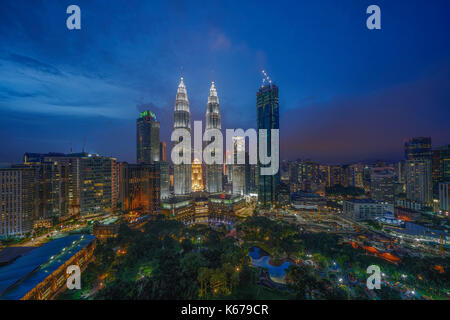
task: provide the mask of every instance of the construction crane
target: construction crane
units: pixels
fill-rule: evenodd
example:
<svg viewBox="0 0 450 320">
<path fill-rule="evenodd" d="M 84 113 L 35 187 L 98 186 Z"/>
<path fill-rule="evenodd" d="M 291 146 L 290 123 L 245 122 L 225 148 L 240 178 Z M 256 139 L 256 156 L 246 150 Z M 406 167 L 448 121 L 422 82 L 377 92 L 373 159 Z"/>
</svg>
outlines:
<svg viewBox="0 0 450 320">
<path fill-rule="evenodd" d="M 266 70 L 262 70 L 263 77 L 262 82 L 262 86 L 264 86 L 266 80 L 270 85 L 272 82 L 272 81 L 265 71 Z"/>
</svg>

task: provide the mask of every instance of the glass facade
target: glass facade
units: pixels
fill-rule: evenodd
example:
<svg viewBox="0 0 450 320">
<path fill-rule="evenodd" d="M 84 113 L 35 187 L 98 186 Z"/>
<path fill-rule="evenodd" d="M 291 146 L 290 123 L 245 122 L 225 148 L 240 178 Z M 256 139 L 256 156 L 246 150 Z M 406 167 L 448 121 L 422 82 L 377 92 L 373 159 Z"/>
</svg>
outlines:
<svg viewBox="0 0 450 320">
<path fill-rule="evenodd" d="M 271 133 L 270 129 L 279 129 L 279 112 L 278 87 L 273 84 L 267 84 L 269 85 L 262 86 L 257 93 L 257 122 L 258 136 L 260 129 L 267 129 L 268 148 L 268 154 L 271 155 L 271 148 L 270 144 L 271 138 Z M 261 175 L 261 172 L 258 172 L 258 202 L 263 206 L 269 206 L 276 207 L 279 205 L 278 192 L 280 177 L 279 171 L 274 175 Z M 258 156 L 259 154 L 259 140 L 258 138 Z M 259 168 L 264 167 L 261 163 Z"/>
</svg>

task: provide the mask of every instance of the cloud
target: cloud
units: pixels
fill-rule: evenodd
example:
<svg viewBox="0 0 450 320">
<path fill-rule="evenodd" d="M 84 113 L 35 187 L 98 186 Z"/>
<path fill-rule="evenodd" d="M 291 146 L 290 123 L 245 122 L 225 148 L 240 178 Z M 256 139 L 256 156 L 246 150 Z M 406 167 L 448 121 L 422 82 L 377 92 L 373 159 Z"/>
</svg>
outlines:
<svg viewBox="0 0 450 320">
<path fill-rule="evenodd" d="M 56 68 L 55 67 L 45 63 L 39 61 L 32 58 L 16 54 L 10 54 L 8 58 L 4 59 L 10 61 L 27 68 L 34 69 L 41 72 L 48 73 L 55 75 L 62 76 L 62 75 L 61 71 Z"/>
<path fill-rule="evenodd" d="M 450 134 L 448 130 L 448 102 L 450 98 L 450 84 L 448 80 L 448 74 L 449 68 L 443 68 L 441 72 L 415 82 L 407 83 L 356 97 L 342 96 L 325 103 L 314 103 L 284 111 L 281 115 L 281 154 L 287 158 L 312 158 L 320 161 L 343 162 L 382 158 L 389 160 L 399 159 L 403 156 L 402 141 L 406 138 L 417 136 L 431 136 L 437 138 L 432 142 L 436 146 L 450 143 Z"/>
<path fill-rule="evenodd" d="M 0 109 L 8 109 L 39 114 L 53 114 L 85 116 L 95 116 L 99 115 L 109 118 L 126 118 L 132 117 L 133 101 L 138 94 L 136 90 L 114 83 L 94 74 L 76 74 L 47 64 L 33 58 L 17 54 L 11 54 L 8 58 L 4 58 L 0 66 Z"/>
<path fill-rule="evenodd" d="M 210 50 L 215 51 L 230 50 L 232 48 L 232 44 L 230 39 L 221 31 L 215 28 L 210 31 L 209 36 Z"/>
</svg>

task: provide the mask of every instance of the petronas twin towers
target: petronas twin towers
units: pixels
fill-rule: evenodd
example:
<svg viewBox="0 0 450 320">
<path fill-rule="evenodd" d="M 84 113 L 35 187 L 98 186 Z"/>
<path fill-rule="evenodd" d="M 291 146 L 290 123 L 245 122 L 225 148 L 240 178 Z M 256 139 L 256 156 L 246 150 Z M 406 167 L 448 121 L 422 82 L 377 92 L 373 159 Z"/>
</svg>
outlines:
<svg viewBox="0 0 450 320">
<path fill-rule="evenodd" d="M 221 118 L 220 114 L 218 94 L 213 80 L 211 85 L 210 92 L 208 98 L 206 116 L 206 130 L 212 129 L 216 129 L 221 130 Z M 218 164 L 213 164 L 209 165 L 206 165 L 205 172 L 206 170 L 206 188 L 207 192 L 214 193 L 222 191 L 222 165 Z"/>
<path fill-rule="evenodd" d="M 174 116 L 174 129 L 183 128 L 191 132 L 189 100 L 188 101 L 187 91 L 182 77 L 181 77 L 176 96 Z M 210 88 L 210 92 L 208 98 L 206 114 L 206 130 L 211 129 L 221 129 L 221 120 L 218 95 L 213 81 Z M 183 195 L 191 193 L 191 164 L 180 164 L 178 165 L 174 165 L 174 191 L 175 195 Z M 206 191 L 211 193 L 222 192 L 222 166 L 219 164 L 214 164 L 210 165 L 206 165 Z M 188 150 L 183 150 L 183 152 L 191 152 Z"/>
</svg>

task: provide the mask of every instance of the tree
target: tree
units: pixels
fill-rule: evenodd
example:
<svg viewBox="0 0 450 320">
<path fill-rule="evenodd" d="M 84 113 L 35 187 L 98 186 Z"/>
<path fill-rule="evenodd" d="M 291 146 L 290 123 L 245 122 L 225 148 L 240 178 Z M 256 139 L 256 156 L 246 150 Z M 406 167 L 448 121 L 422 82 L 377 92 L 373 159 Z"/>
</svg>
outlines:
<svg viewBox="0 0 450 320">
<path fill-rule="evenodd" d="M 288 283 L 289 287 L 295 291 L 296 297 L 298 299 L 304 299 L 307 292 L 311 293 L 311 292 L 315 286 L 316 280 L 313 276 L 311 268 L 305 265 L 295 266 L 297 265 L 291 265 L 286 272 L 286 279 Z"/>
<path fill-rule="evenodd" d="M 184 275 L 194 280 L 196 280 L 198 276 L 199 270 L 207 265 L 207 262 L 205 258 L 204 258 L 202 254 L 193 252 L 190 252 L 185 255 L 180 261 L 181 269 Z"/>
</svg>

